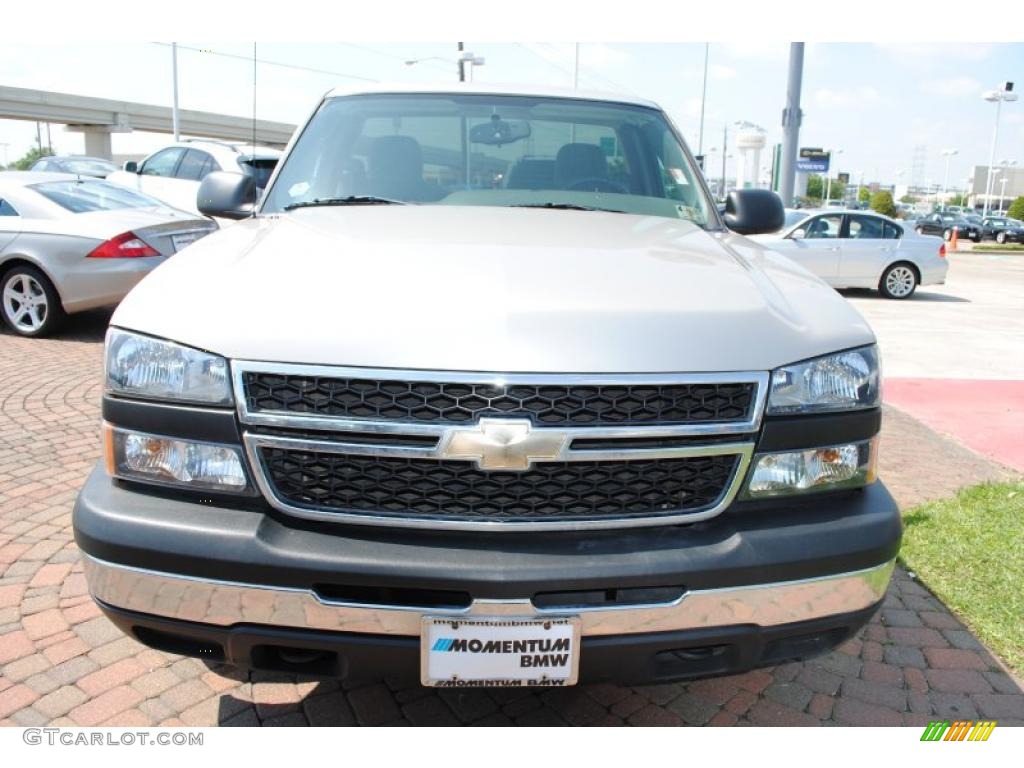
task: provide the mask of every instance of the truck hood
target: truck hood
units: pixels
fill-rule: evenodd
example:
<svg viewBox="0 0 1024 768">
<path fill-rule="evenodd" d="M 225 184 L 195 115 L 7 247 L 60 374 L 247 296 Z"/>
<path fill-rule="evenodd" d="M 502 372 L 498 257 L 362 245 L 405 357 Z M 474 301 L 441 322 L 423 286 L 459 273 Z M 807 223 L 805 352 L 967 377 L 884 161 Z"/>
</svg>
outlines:
<svg viewBox="0 0 1024 768">
<path fill-rule="evenodd" d="M 395 205 L 312 208 L 256 218 L 204 238 L 151 273 L 122 301 L 111 324 L 209 350 L 234 359 L 354 366 L 500 372 L 693 372 L 766 370 L 809 357 L 874 342 L 874 335 L 860 314 L 823 282 L 786 258 L 733 233 L 710 233 L 682 220 L 611 213 L 492 207 Z"/>
</svg>

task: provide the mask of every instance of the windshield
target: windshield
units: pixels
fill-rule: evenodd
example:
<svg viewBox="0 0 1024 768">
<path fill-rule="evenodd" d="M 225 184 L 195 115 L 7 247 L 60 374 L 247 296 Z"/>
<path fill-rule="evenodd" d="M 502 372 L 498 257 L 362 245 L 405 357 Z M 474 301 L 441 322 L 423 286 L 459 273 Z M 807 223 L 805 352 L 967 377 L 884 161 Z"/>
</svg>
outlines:
<svg viewBox="0 0 1024 768">
<path fill-rule="evenodd" d="M 62 165 L 65 170 L 71 173 L 94 174 L 98 173 L 107 174 L 111 173 L 117 170 L 116 166 L 101 160 L 93 159 L 75 159 L 62 161 Z"/>
<path fill-rule="evenodd" d="M 262 212 L 279 212 L 297 204 L 320 200 L 370 196 L 408 203 L 495 206 L 572 206 L 687 219 L 703 227 L 715 219 L 687 155 L 660 111 L 642 106 L 561 98 L 448 94 L 376 95 L 331 98 L 322 105 L 303 132 L 268 193 Z"/>
<path fill-rule="evenodd" d="M 99 180 L 69 180 L 40 183 L 29 187 L 49 200 L 74 213 L 148 207 L 166 207 L 163 203 L 155 199 L 123 187 Z"/>
</svg>

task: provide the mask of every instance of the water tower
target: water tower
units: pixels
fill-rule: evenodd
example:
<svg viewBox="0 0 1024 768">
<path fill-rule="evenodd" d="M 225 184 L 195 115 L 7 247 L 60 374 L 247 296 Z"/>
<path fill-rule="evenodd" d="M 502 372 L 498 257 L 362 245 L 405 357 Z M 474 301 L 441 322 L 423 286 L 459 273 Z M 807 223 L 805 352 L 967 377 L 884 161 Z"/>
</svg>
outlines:
<svg viewBox="0 0 1024 768">
<path fill-rule="evenodd" d="M 739 189 L 757 186 L 761 151 L 766 145 L 766 132 L 761 126 L 745 121 L 741 121 L 736 124 L 739 130 L 736 140 L 736 148 L 740 155 L 740 161 L 737 168 L 736 188 Z"/>
</svg>

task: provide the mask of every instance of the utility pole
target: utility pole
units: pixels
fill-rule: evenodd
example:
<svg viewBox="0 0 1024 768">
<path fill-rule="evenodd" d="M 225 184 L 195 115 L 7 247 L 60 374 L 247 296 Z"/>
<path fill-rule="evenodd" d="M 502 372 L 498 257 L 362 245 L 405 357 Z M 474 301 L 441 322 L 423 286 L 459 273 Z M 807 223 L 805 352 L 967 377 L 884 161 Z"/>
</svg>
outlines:
<svg viewBox="0 0 1024 768">
<path fill-rule="evenodd" d="M 780 181 L 780 192 L 784 205 L 791 205 L 793 201 L 799 133 L 802 117 L 800 106 L 804 49 L 804 43 L 791 43 L 787 89 L 787 103 L 782 115 L 783 141 Z"/>
<path fill-rule="evenodd" d="M 40 123 L 36 120 L 37 136 L 37 147 L 40 154 L 42 153 L 41 132 Z"/>
<path fill-rule="evenodd" d="M 719 196 L 725 198 L 726 178 L 727 146 L 727 137 L 728 129 L 726 124 L 723 129 L 722 165 L 721 178 L 721 183 L 719 191 Z"/>
<path fill-rule="evenodd" d="M 699 139 L 698 155 L 703 156 L 704 121 L 707 83 L 709 48 L 709 43 L 705 43 L 705 50 L 702 93 L 700 116 Z"/>
<path fill-rule="evenodd" d="M 178 91 L 177 49 L 176 43 L 172 43 L 172 84 L 173 92 L 172 115 L 172 124 L 174 140 L 176 142 L 180 141 L 179 122 Z"/>
<path fill-rule="evenodd" d="M 464 44 L 462 41 L 457 43 L 459 55 L 458 60 L 458 75 L 460 83 L 465 81 L 465 62 L 462 56 L 464 49 Z"/>
<path fill-rule="evenodd" d="M 574 71 L 573 88 L 578 90 L 579 74 L 579 59 L 580 45 L 577 41 L 575 44 L 575 54 Z"/>
</svg>

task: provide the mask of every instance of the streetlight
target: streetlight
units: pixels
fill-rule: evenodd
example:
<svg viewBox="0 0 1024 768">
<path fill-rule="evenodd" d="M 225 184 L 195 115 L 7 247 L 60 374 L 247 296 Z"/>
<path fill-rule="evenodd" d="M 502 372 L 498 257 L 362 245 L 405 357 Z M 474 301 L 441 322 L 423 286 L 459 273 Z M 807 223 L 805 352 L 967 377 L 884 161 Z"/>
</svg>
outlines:
<svg viewBox="0 0 1024 768">
<path fill-rule="evenodd" d="M 945 163 L 945 168 L 943 186 L 943 199 L 945 203 L 948 187 L 948 180 L 950 161 L 951 157 L 958 154 L 958 149 L 945 149 L 940 152 L 946 158 Z"/>
<path fill-rule="evenodd" d="M 457 60 L 434 56 L 423 57 L 415 59 L 405 60 L 404 64 L 407 66 L 413 66 L 422 62 L 429 61 L 440 61 L 446 63 L 455 65 L 458 69 L 459 80 L 463 82 L 464 78 L 465 64 L 470 64 L 469 82 L 473 82 L 473 67 L 477 66 L 481 66 L 485 64 L 485 58 L 476 56 L 470 52 L 462 52 Z"/>
<path fill-rule="evenodd" d="M 1001 187 L 1001 193 L 999 207 L 999 214 L 1002 215 L 1005 198 L 1005 191 L 1008 178 L 1005 174 L 1000 181 Z"/>
<path fill-rule="evenodd" d="M 990 199 L 992 192 L 994 180 L 994 167 L 998 138 L 999 123 L 1001 111 L 1001 104 L 1005 101 L 1009 102 L 1016 101 L 1018 97 L 1013 91 L 1013 83 L 1008 81 L 1003 83 L 1000 89 L 987 91 L 982 94 L 984 100 L 996 103 L 996 117 L 990 153 L 989 171 L 986 186 L 983 216 L 987 216 L 990 209 Z"/>
<path fill-rule="evenodd" d="M 832 176 L 832 162 L 831 162 L 833 154 L 838 155 L 842 154 L 843 150 L 842 149 L 836 150 L 829 149 L 829 169 L 827 175 L 827 182 L 825 199 L 823 204 L 827 207 L 830 196 Z"/>
</svg>

